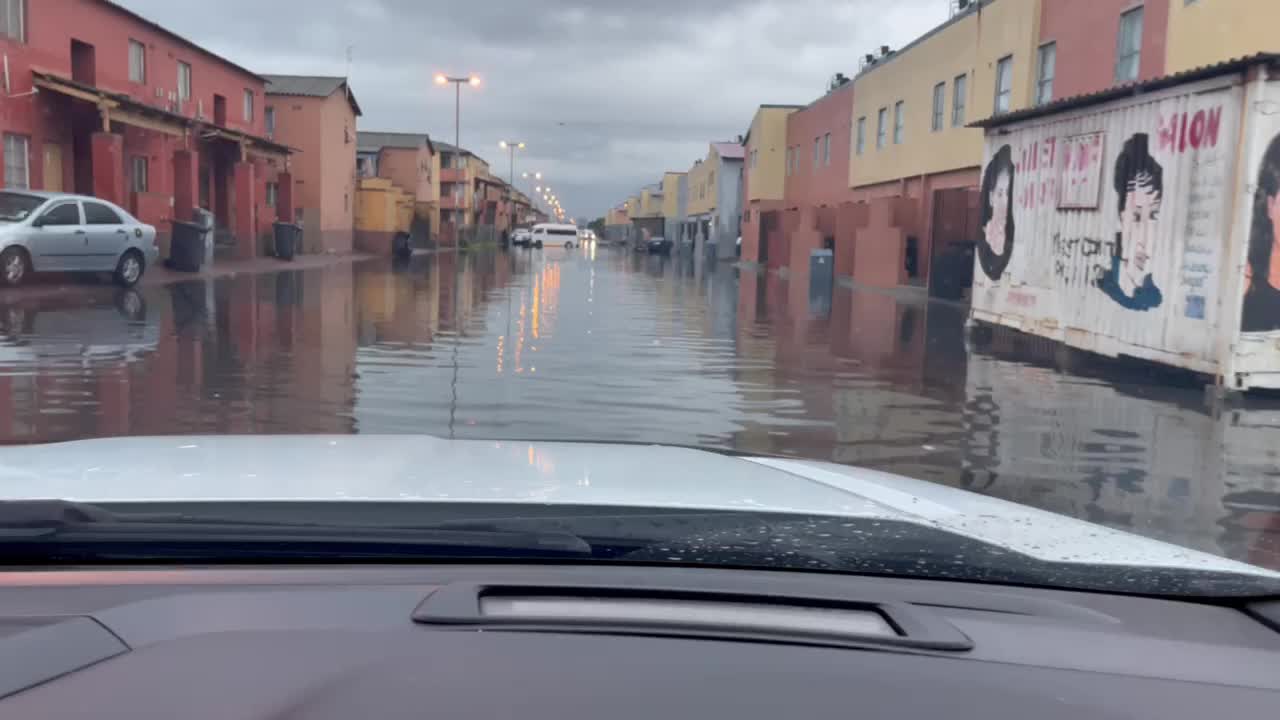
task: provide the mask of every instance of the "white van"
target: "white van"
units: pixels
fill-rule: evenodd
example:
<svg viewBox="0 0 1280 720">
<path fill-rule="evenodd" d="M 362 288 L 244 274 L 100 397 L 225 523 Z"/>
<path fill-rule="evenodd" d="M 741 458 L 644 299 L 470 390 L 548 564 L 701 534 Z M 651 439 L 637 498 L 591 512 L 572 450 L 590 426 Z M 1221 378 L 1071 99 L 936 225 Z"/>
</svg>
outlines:
<svg viewBox="0 0 1280 720">
<path fill-rule="evenodd" d="M 578 231 L 576 225 L 568 224 L 543 223 L 533 226 L 530 244 L 534 247 L 560 247 L 571 248 L 575 246 L 578 236 Z"/>
</svg>

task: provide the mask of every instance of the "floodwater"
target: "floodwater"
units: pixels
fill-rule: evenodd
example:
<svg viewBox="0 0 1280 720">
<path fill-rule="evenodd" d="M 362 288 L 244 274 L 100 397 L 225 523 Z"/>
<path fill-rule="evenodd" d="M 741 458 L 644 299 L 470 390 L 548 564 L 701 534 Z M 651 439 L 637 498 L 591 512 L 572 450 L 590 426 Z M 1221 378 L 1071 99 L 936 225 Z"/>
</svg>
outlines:
<svg viewBox="0 0 1280 720">
<path fill-rule="evenodd" d="M 607 248 L 461 256 L 418 256 L 404 266 L 384 260 L 147 287 L 125 294 L 103 285 L 0 291 L 0 443 L 34 443 L 107 436 L 188 433 L 425 433 L 458 438 L 585 439 L 694 445 L 812 458 L 882 469 L 984 493 L 1280 570 L 1280 400 L 1250 398 L 1225 405 L 1208 401 L 1195 379 L 1085 358 L 1015 334 L 966 330 L 964 308 L 916 298 L 841 288 L 815 303 L 784 278 Z"/>
</svg>

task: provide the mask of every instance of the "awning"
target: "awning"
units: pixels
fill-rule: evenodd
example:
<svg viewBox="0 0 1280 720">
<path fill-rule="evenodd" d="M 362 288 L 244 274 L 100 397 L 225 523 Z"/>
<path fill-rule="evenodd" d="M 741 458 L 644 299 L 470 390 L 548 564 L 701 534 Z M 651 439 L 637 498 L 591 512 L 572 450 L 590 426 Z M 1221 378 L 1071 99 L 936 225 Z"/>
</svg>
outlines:
<svg viewBox="0 0 1280 720">
<path fill-rule="evenodd" d="M 114 93 L 48 73 L 33 71 L 33 82 L 36 87 L 68 97 L 95 104 L 103 114 L 105 124 L 117 122 L 182 138 L 194 129 L 199 136 L 211 135 L 242 144 L 248 149 L 270 156 L 284 157 L 299 151 L 288 146 L 251 134 L 219 127 L 163 109 L 146 105 L 124 94 Z"/>
</svg>

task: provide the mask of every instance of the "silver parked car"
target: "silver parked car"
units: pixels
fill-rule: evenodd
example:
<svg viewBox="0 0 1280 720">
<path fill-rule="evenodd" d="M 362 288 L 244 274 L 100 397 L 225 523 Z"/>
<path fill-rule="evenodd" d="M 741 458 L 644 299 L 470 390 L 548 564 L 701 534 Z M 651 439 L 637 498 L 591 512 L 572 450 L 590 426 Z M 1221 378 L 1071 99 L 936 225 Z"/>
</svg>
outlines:
<svg viewBox="0 0 1280 720">
<path fill-rule="evenodd" d="M 0 191 L 0 284 L 10 286 L 21 284 L 32 272 L 112 272 L 118 284 L 130 288 L 140 280 L 146 268 L 158 258 L 155 227 L 141 222 L 114 204 L 89 196 L 21 190 Z"/>
</svg>

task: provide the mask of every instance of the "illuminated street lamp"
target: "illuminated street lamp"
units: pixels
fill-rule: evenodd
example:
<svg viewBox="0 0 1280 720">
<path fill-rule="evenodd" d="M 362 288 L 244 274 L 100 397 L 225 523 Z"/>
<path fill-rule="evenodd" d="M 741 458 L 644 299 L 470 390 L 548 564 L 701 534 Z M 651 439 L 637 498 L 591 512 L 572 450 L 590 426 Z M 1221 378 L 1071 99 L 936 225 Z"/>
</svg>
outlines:
<svg viewBox="0 0 1280 720">
<path fill-rule="evenodd" d="M 461 151 L 460 140 L 460 89 L 464 83 L 474 88 L 478 88 L 481 83 L 480 77 L 473 74 L 466 77 L 457 77 L 449 76 L 443 73 L 437 73 L 434 78 L 435 84 L 442 86 L 452 83 L 455 87 L 455 148 Z"/>
</svg>

